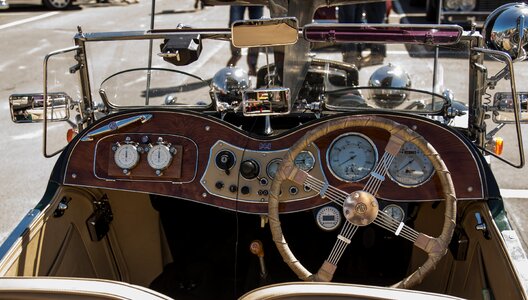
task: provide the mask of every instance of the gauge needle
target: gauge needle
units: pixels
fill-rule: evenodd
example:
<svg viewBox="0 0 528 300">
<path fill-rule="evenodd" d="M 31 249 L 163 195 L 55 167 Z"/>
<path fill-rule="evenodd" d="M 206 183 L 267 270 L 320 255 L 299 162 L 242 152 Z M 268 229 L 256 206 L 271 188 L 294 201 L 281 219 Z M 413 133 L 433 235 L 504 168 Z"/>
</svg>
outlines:
<svg viewBox="0 0 528 300">
<path fill-rule="evenodd" d="M 412 163 L 414 160 L 415 159 L 412 159 L 408 161 L 404 166 L 399 169 L 398 168 L 398 172 L 402 170 Z"/>
<path fill-rule="evenodd" d="M 340 166 L 346 163 L 351 160 L 352 160 L 357 156 L 355 155 L 352 156 L 348 159 L 338 165 Z"/>
</svg>

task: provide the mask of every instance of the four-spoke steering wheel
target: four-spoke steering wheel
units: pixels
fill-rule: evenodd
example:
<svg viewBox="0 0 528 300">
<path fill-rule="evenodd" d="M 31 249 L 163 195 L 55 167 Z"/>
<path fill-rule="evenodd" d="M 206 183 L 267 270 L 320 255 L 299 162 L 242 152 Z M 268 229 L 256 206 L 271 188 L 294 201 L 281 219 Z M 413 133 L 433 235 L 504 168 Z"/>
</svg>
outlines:
<svg viewBox="0 0 528 300">
<path fill-rule="evenodd" d="M 269 203 L 269 221 L 274 242 L 284 260 L 300 279 L 310 281 L 331 281 L 341 257 L 354 235 L 359 226 L 365 226 L 373 223 L 390 231 L 394 234 L 408 240 L 428 254 L 428 258 L 421 267 L 417 268 L 414 272 L 393 286 L 401 288 L 409 288 L 421 282 L 426 275 L 433 270 L 440 259 L 445 255 L 455 227 L 456 205 L 456 197 L 450 173 L 436 150 L 419 134 L 405 126 L 388 119 L 376 116 L 355 116 L 337 119 L 324 124 L 308 132 L 292 146 L 284 157 L 273 180 L 270 192 Z M 442 186 L 442 190 L 445 201 L 445 217 L 441 234 L 435 238 L 419 232 L 401 222 L 394 219 L 386 213 L 379 209 L 376 195 L 387 174 L 387 170 L 405 142 L 413 143 L 430 159 Z M 390 138 L 385 148 L 385 152 L 369 177 L 363 189 L 348 193 L 331 186 L 326 182 L 322 181 L 295 167 L 294 158 L 311 143 L 332 132 L 343 129 L 368 127 L 382 129 L 390 133 Z M 312 274 L 297 260 L 289 247 L 283 234 L 279 217 L 279 196 L 282 182 L 287 179 L 308 187 L 342 207 L 342 212 L 346 220 L 330 254 L 316 273 Z"/>
</svg>

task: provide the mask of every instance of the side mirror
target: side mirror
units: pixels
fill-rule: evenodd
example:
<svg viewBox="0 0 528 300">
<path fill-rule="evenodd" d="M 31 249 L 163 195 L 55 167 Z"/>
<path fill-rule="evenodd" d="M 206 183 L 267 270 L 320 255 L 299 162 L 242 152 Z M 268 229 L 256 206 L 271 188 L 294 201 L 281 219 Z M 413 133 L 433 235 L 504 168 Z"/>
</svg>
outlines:
<svg viewBox="0 0 528 300">
<path fill-rule="evenodd" d="M 231 28 L 232 36 L 232 44 L 236 47 L 242 48 L 245 47 L 261 47 L 293 44 L 297 42 L 299 33 L 298 28 L 298 23 L 296 18 L 288 17 L 286 18 L 247 20 L 238 21 L 233 23 Z"/>
<path fill-rule="evenodd" d="M 512 92 L 497 92 L 494 96 L 493 105 L 496 109 L 496 113 L 493 116 L 493 120 L 497 123 L 510 123 L 514 121 L 514 112 L 515 114 L 514 105 L 515 101 Z M 528 123 L 528 92 L 517 92 L 518 104 L 519 102 L 520 122 L 523 123 Z"/>
<path fill-rule="evenodd" d="M 40 93 L 35 93 L 33 94 L 14 94 L 9 97 L 10 110 L 13 123 L 29 123 L 44 122 L 44 95 Z M 48 121 L 65 121 L 69 120 L 69 105 L 71 102 L 71 98 L 65 93 L 49 93 L 47 101 L 47 114 Z"/>
<path fill-rule="evenodd" d="M 291 109 L 290 90 L 287 88 L 273 88 L 271 89 L 267 89 L 245 90 L 243 96 L 243 104 L 242 102 L 244 116 L 256 116 L 279 115 L 289 114 Z"/>
</svg>

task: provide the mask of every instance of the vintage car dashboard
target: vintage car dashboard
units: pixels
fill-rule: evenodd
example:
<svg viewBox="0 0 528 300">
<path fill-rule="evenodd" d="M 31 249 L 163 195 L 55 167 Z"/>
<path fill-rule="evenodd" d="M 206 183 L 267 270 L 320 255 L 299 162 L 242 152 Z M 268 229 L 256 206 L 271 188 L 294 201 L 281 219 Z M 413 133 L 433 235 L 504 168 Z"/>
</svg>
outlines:
<svg viewBox="0 0 528 300">
<path fill-rule="evenodd" d="M 167 111 L 146 111 L 111 115 L 82 133 L 68 149 L 68 157 L 62 183 L 69 185 L 133 191 L 167 196 L 199 202 L 227 209 L 259 214 L 266 213 L 268 195 L 273 178 L 282 158 L 293 144 L 312 129 L 334 117 L 325 118 L 310 122 L 279 135 L 268 137 L 253 136 L 217 118 L 187 112 Z M 381 129 L 366 127 L 360 127 L 333 132 L 314 142 L 297 156 L 294 161 L 296 166 L 311 175 L 349 193 L 363 188 L 369 174 L 379 160 L 389 139 L 389 133 Z M 404 124 L 421 134 L 440 154 L 451 173 L 458 199 L 484 199 L 484 182 L 480 164 L 461 137 L 442 126 L 427 119 L 403 115 L 384 114 L 379 116 Z M 441 185 L 428 158 L 414 144 L 404 144 L 389 169 L 388 176 L 375 196 L 383 200 L 400 202 L 409 201 L 434 201 L 443 199 Z M 288 182 L 283 184 L 280 197 L 282 212 L 294 212 L 318 207 L 328 202 L 307 185 Z"/>
</svg>

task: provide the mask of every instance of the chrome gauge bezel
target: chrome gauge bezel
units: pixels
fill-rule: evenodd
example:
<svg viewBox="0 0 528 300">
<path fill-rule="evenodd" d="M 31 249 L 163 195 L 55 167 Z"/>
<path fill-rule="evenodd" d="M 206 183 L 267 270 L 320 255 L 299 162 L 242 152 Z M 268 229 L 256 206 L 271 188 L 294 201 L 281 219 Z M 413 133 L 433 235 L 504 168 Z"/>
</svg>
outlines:
<svg viewBox="0 0 528 300">
<path fill-rule="evenodd" d="M 282 161 L 282 159 L 280 158 L 275 158 L 268 162 L 268 163 L 266 166 L 266 173 L 269 179 L 273 180 L 275 175 L 272 175 L 272 171 L 270 171 L 270 168 L 276 165 L 278 167 Z M 276 172 L 277 168 L 275 171 Z"/>
<path fill-rule="evenodd" d="M 390 217 L 399 222 L 403 222 L 405 219 L 405 213 L 404 209 L 400 206 L 396 204 L 388 204 L 383 208 L 383 212 L 389 215 Z M 388 212 L 391 210 L 393 210 L 393 209 L 398 211 L 401 215 L 401 219 L 395 218 L 394 218 L 392 213 Z"/>
<path fill-rule="evenodd" d="M 428 182 L 432 178 L 435 173 L 434 167 L 429 159 L 415 144 L 410 142 L 405 142 L 400 149 L 400 150 L 392 162 L 387 171 L 388 177 L 394 182 L 400 186 L 406 188 L 412 188 L 420 186 Z M 415 183 L 409 184 L 411 183 L 404 183 L 400 178 L 399 180 L 397 175 L 393 174 L 392 166 L 398 161 L 400 155 L 406 155 L 402 153 L 402 152 L 407 144 L 414 145 L 415 149 L 426 159 L 430 165 L 430 173 L 425 177 L 421 179 Z"/>
<path fill-rule="evenodd" d="M 378 151 L 375 145 L 371 139 L 367 136 L 361 133 L 354 132 L 345 133 L 340 135 L 333 140 L 327 149 L 326 154 L 326 158 L 327 166 L 332 175 L 338 179 L 345 182 L 358 182 L 368 177 L 375 168 L 377 164 L 378 160 Z M 344 138 L 350 136 L 356 136 L 361 138 L 365 140 L 370 146 L 374 153 L 374 161 L 372 167 L 368 173 L 361 177 L 353 180 L 347 179 L 340 176 L 334 171 L 330 158 L 330 153 L 334 147 L 337 142 Z"/>
<path fill-rule="evenodd" d="M 148 151 L 147 157 L 147 161 L 150 167 L 156 170 L 158 170 L 162 171 L 168 168 L 172 162 L 173 157 L 173 153 L 171 153 L 171 151 L 170 147 L 164 144 L 159 144 L 152 146 Z M 164 155 L 168 155 L 168 159 L 161 164 L 154 162 L 153 157 L 152 157 L 156 151 L 158 151 L 157 149 L 161 149 L 159 151 L 161 151 L 165 153 Z"/>
<path fill-rule="evenodd" d="M 311 152 L 307 150 L 302 150 L 294 159 L 294 165 L 298 168 L 306 172 L 307 172 L 311 171 L 314 167 L 316 162 L 315 157 Z M 304 167 L 306 166 L 305 164 L 302 168 L 297 162 L 297 158 L 302 155 L 308 155 L 308 156 L 311 160 L 311 162 L 308 167 Z"/>
<path fill-rule="evenodd" d="M 125 143 L 127 144 L 122 144 L 114 146 L 116 147 L 114 153 L 114 163 L 120 168 L 124 170 L 130 170 L 134 168 L 139 163 L 140 157 L 137 146 L 135 144 L 129 143 Z M 120 154 L 122 151 L 126 151 L 129 149 L 131 155 L 133 155 L 132 160 L 130 163 L 123 164 L 123 163 L 120 158 Z"/>
<path fill-rule="evenodd" d="M 334 206 L 328 205 L 327 205 L 318 209 L 315 215 L 316 221 L 317 224 L 320 229 L 326 231 L 332 231 L 336 229 L 341 225 L 342 221 L 342 215 L 339 209 Z M 324 215 L 330 215 L 334 216 L 335 220 L 333 221 L 323 220 Z"/>
</svg>

